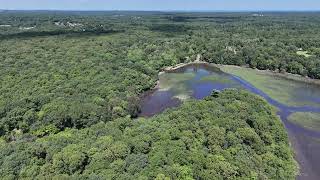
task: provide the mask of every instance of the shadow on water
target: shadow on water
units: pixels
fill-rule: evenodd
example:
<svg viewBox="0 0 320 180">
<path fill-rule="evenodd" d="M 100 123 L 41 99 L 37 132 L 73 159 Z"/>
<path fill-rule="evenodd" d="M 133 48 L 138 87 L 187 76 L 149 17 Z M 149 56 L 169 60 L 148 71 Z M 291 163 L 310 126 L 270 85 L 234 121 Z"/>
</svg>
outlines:
<svg viewBox="0 0 320 180">
<path fill-rule="evenodd" d="M 152 93 L 144 98 L 142 104 L 142 110 L 139 116 L 142 117 L 149 117 L 164 111 L 165 109 L 179 106 L 181 103 L 177 98 L 173 98 L 173 94 L 171 92 L 163 91 L 156 91 Z"/>
<path fill-rule="evenodd" d="M 278 109 L 278 114 L 287 130 L 291 141 L 294 147 L 297 161 L 300 163 L 301 173 L 296 179 L 308 179 L 306 180 L 320 179 L 320 157 L 318 153 L 320 149 L 320 132 L 304 128 L 289 121 L 288 118 L 292 113 L 299 112 L 320 112 L 320 107 L 306 106 L 297 107 L 284 105 L 273 99 L 265 93 L 246 81 L 236 76 L 222 72 L 220 69 L 206 65 L 197 65 L 193 64 L 165 73 L 188 74 L 192 73 L 195 75 L 182 82 L 185 86 L 183 90 L 192 91 L 191 97 L 195 99 L 202 99 L 205 97 L 210 95 L 213 90 L 222 90 L 228 88 L 240 88 L 245 89 L 264 98 L 265 100 Z M 179 99 L 175 98 L 177 93 L 169 88 L 165 90 L 158 89 L 146 96 L 142 104 L 142 112 L 139 116 L 149 117 L 159 113 L 170 107 L 176 107 L 182 103 Z M 208 77 L 213 79 L 203 81 L 203 79 Z M 174 87 L 175 84 L 171 85 Z M 160 82 L 160 84 L 165 82 Z"/>
</svg>

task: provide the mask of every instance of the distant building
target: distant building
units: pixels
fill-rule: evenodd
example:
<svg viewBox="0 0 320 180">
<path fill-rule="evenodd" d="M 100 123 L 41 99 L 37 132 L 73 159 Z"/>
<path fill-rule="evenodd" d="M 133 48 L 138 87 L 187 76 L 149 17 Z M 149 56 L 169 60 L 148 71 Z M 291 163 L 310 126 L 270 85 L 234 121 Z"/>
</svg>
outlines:
<svg viewBox="0 0 320 180">
<path fill-rule="evenodd" d="M 254 14 L 252 14 L 252 16 L 257 17 L 263 17 L 265 15 L 256 13 Z"/>
</svg>

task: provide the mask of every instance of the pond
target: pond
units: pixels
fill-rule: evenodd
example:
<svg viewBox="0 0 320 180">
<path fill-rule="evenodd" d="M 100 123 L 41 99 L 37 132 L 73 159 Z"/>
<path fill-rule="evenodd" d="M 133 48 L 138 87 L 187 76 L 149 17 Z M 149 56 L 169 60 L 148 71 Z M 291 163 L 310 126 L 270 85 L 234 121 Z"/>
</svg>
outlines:
<svg viewBox="0 0 320 180">
<path fill-rule="evenodd" d="M 174 107 L 179 105 L 180 103 L 189 98 L 202 99 L 205 97 L 210 95 L 213 90 L 222 90 L 228 88 L 240 88 L 242 87 L 240 82 L 234 80 L 232 76 L 222 72 L 217 68 L 209 66 L 202 64 L 193 64 L 168 72 L 159 74 L 159 87 L 152 93 L 145 97 L 142 104 L 142 111 L 140 116 L 151 116 L 159 113 L 170 107 Z"/>
<path fill-rule="evenodd" d="M 201 99 L 211 94 L 213 90 L 222 90 L 228 88 L 233 88 L 244 89 L 256 94 L 264 98 L 272 105 L 278 108 L 278 114 L 287 130 L 291 141 L 294 147 L 297 161 L 299 162 L 301 170 L 301 174 L 297 179 L 318 179 L 320 176 L 320 155 L 317 154 L 320 152 L 320 132 L 310 129 L 288 121 L 288 117 L 293 113 L 302 112 L 311 112 L 313 113 L 320 112 L 320 106 L 290 106 L 287 104 L 283 104 L 273 99 L 265 93 L 239 77 L 229 74 L 223 72 L 218 68 L 205 64 L 191 64 L 159 75 L 159 87 L 154 91 L 149 94 L 143 99 L 142 106 L 141 117 L 149 117 L 162 112 L 168 108 L 179 106 L 183 101 L 190 98 Z M 314 105 L 314 99 L 313 94 L 305 93 L 304 96 L 298 97 L 293 96 L 295 101 L 300 100 L 304 102 L 311 101 Z M 308 92 L 309 85 L 305 84 L 305 91 Z"/>
</svg>

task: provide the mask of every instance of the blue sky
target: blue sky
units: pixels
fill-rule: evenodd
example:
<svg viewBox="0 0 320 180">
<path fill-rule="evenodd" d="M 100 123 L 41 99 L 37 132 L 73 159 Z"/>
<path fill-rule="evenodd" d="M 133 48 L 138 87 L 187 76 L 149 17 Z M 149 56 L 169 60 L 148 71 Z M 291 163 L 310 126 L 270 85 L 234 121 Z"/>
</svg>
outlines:
<svg viewBox="0 0 320 180">
<path fill-rule="evenodd" d="M 320 10 L 320 0 L 0 0 L 0 9 L 21 9 L 26 10 L 30 9 L 35 10 L 43 9 L 50 10 L 190 10 L 194 11 L 217 10 L 223 10 L 230 11 L 235 10 L 239 11 L 244 10 Z"/>
</svg>

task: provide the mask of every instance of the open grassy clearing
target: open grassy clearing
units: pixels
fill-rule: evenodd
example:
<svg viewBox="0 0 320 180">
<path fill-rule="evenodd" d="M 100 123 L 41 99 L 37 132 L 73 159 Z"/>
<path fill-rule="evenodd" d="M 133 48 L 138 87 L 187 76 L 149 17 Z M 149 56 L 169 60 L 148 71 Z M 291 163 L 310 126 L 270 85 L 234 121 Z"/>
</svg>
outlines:
<svg viewBox="0 0 320 180">
<path fill-rule="evenodd" d="M 319 102 L 316 101 L 320 95 L 320 87 L 318 86 L 302 82 L 290 80 L 282 77 L 278 77 L 267 73 L 262 71 L 258 71 L 254 69 L 247 68 L 234 66 L 230 66 L 226 65 L 227 66 L 221 66 L 221 69 L 225 72 L 235 75 L 247 81 L 256 87 L 264 92 L 272 98 L 283 104 L 290 106 L 320 106 Z"/>
<path fill-rule="evenodd" d="M 306 58 L 313 56 L 311 55 L 310 55 L 308 51 L 297 51 L 297 55 L 303 56 L 308 57 Z"/>
<path fill-rule="evenodd" d="M 302 126 L 309 129 L 313 130 L 320 131 L 320 113 L 316 113 L 302 112 L 296 112 L 298 113 L 294 113 L 288 118 L 289 120 L 290 121 L 294 123 Z"/>
</svg>

